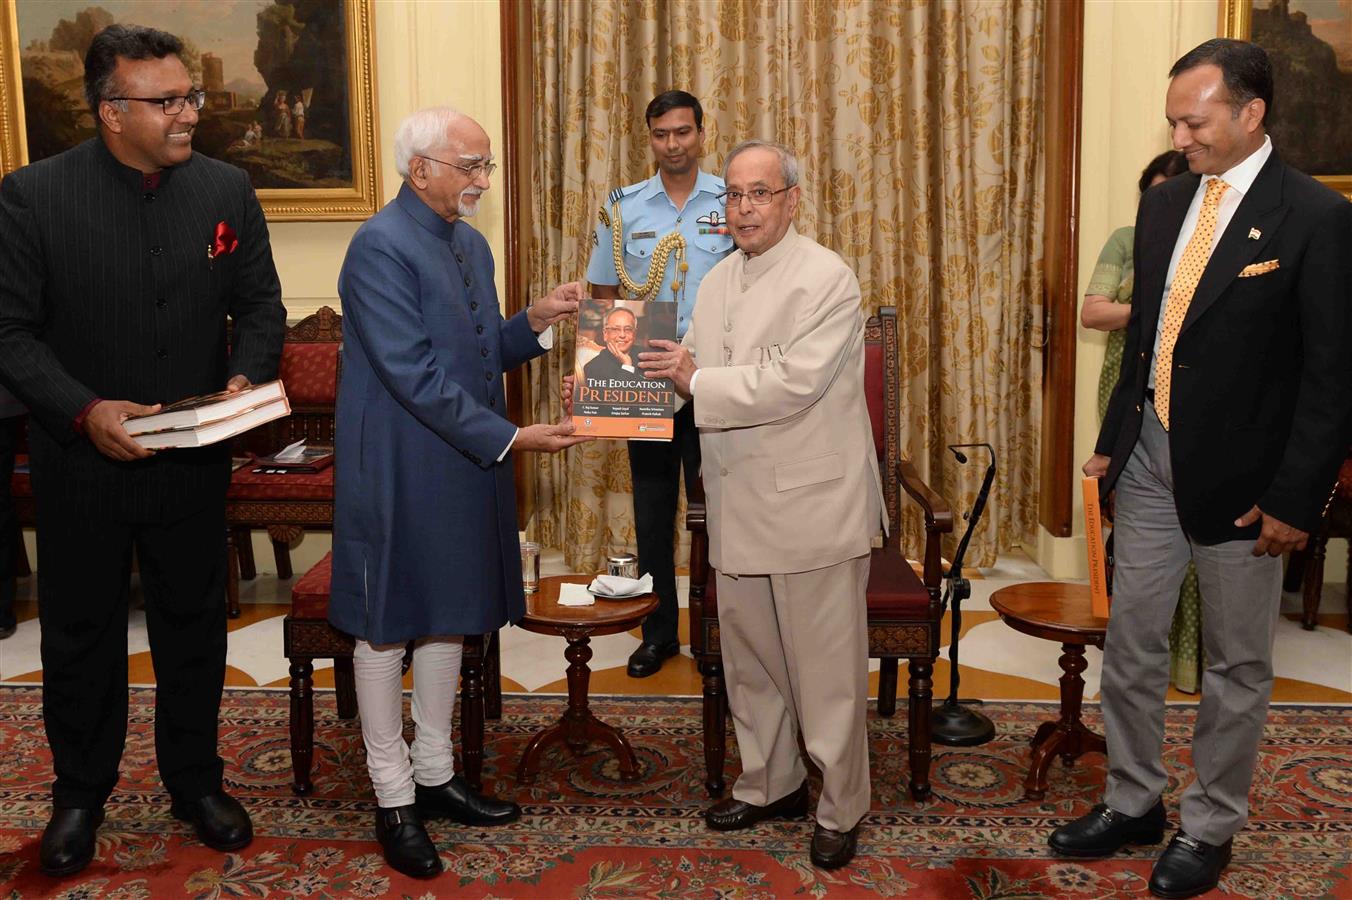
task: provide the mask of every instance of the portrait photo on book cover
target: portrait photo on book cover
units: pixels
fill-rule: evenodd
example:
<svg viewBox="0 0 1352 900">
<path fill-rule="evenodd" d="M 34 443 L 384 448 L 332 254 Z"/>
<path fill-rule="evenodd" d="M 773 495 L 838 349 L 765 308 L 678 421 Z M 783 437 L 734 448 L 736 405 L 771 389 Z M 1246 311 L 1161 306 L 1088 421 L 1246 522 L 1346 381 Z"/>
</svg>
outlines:
<svg viewBox="0 0 1352 900">
<path fill-rule="evenodd" d="M 653 339 L 676 340 L 676 303 L 601 299 L 585 299 L 580 303 L 574 372 L 577 386 L 573 419 L 578 432 L 605 438 L 671 440 L 676 395 L 670 380 L 646 377 L 637 360 Z"/>
</svg>

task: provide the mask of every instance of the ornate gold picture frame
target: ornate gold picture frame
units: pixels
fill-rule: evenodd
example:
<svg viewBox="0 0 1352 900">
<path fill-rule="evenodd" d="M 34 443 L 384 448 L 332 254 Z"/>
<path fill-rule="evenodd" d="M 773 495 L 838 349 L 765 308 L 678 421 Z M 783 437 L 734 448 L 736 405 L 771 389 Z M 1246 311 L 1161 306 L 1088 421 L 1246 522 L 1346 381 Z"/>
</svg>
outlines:
<svg viewBox="0 0 1352 900">
<path fill-rule="evenodd" d="M 1254 41 L 1267 50 L 1273 62 L 1275 81 L 1273 114 L 1267 128 L 1284 160 L 1352 199 L 1352 116 L 1347 115 L 1352 106 L 1352 4 L 1335 0 L 1220 0 L 1218 30 L 1222 36 Z"/>
<path fill-rule="evenodd" d="M 134 22 L 171 31 L 184 40 L 184 63 L 208 94 L 194 140 L 194 150 L 237 165 L 249 173 L 269 221 L 363 220 L 381 208 L 372 0 L 325 0 L 304 4 L 258 0 L 229 6 L 230 16 L 222 16 L 223 6 L 183 0 L 0 0 L 0 175 L 71 146 L 94 135 L 94 121 L 82 98 L 83 56 L 94 33 L 112 22 Z"/>
</svg>

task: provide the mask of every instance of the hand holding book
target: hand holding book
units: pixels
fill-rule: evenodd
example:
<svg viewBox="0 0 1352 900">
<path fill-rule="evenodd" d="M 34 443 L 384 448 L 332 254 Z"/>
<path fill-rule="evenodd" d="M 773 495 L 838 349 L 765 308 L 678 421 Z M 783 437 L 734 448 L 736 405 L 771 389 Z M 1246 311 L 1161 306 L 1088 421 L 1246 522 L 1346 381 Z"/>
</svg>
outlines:
<svg viewBox="0 0 1352 900">
<path fill-rule="evenodd" d="M 147 458 L 153 455 L 153 451 L 142 447 L 128 432 L 124 423 L 131 418 L 156 414 L 162 409 L 160 404 L 148 406 L 127 401 L 99 400 L 86 414 L 83 424 L 84 433 L 98 451 L 111 459 L 124 462 Z"/>
<path fill-rule="evenodd" d="M 657 349 L 639 353 L 639 361 L 645 375 L 651 378 L 666 378 L 672 381 L 678 393 L 688 400 L 691 396 L 691 381 L 697 368 L 692 357 L 687 349 L 675 341 L 659 339 L 649 341 L 649 346 Z"/>
</svg>

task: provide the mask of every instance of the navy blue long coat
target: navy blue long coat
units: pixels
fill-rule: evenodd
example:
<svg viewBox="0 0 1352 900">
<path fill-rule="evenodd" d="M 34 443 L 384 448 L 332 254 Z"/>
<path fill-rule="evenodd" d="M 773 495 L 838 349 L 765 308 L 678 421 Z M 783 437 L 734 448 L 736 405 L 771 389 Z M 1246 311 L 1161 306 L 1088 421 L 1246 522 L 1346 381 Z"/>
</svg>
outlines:
<svg viewBox="0 0 1352 900">
<path fill-rule="evenodd" d="M 485 633 L 522 617 L 524 610 L 511 454 L 498 460 L 516 432 L 505 418 L 503 373 L 544 352 L 523 311 L 507 321 L 501 315 L 493 281 L 494 267 L 487 241 L 463 220 L 447 224 L 405 185 L 393 201 L 357 230 L 338 279 L 343 315 L 343 365 L 336 420 L 336 492 L 330 620 L 337 628 L 376 644 L 402 642 L 423 636 Z"/>
</svg>

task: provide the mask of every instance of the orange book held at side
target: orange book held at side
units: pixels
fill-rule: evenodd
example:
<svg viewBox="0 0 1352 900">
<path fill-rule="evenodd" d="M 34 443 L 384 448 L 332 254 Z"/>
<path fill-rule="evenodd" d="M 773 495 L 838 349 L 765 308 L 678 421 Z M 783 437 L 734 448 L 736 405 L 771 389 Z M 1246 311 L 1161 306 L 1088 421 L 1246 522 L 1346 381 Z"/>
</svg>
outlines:
<svg viewBox="0 0 1352 900">
<path fill-rule="evenodd" d="M 1095 477 L 1085 477 L 1082 482 L 1086 531 L 1091 609 L 1093 615 L 1108 619 L 1111 601 L 1108 584 L 1108 565 L 1103 533 L 1099 494 L 1099 479 Z"/>
</svg>

